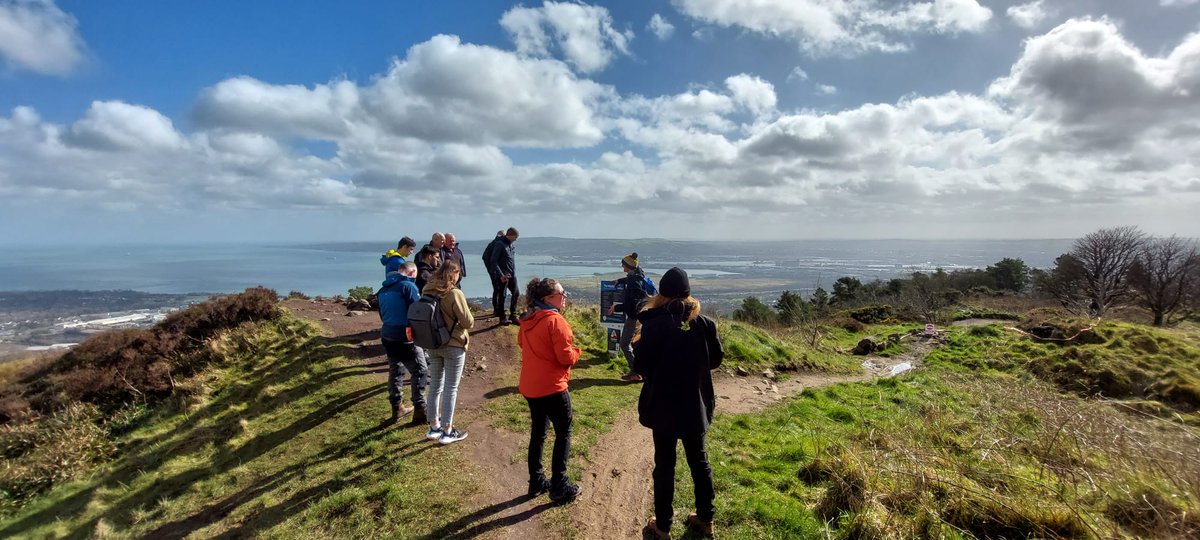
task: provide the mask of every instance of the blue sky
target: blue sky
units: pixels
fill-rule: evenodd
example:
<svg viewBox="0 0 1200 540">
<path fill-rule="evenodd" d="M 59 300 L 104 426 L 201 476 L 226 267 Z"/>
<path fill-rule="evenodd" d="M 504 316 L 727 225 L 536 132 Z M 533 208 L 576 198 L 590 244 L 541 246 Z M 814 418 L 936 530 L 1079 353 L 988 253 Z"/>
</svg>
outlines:
<svg viewBox="0 0 1200 540">
<path fill-rule="evenodd" d="M 1072 237 L 1106 225 L 1137 224 L 1154 233 L 1200 236 L 1200 159 L 1200 2 L 1188 0 L 1042 2 L 970 0 L 685 0 L 601 3 L 211 1 L 205 2 L 0 0 L 0 243 L 247 240 L 252 241 L 384 239 L 450 229 L 464 238 L 482 238 L 509 224 L 537 236 L 707 238 Z"/>
</svg>

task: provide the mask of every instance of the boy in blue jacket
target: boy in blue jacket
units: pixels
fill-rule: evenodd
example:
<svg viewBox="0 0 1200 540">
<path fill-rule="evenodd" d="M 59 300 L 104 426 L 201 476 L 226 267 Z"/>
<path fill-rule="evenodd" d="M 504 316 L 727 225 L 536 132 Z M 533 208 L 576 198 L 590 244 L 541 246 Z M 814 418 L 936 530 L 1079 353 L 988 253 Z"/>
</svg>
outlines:
<svg viewBox="0 0 1200 540">
<path fill-rule="evenodd" d="M 395 272 L 388 273 L 378 294 L 379 311 L 382 322 L 381 336 L 388 360 L 389 370 L 387 389 L 392 415 L 385 423 L 392 424 L 398 422 L 401 416 L 413 412 L 412 424 L 423 424 L 427 421 L 425 412 L 424 391 L 428 381 L 428 369 L 411 338 L 408 317 L 409 306 L 421 297 L 415 283 L 416 264 L 404 261 Z M 413 407 L 402 405 L 402 380 L 406 369 L 411 375 L 411 399 Z"/>
</svg>

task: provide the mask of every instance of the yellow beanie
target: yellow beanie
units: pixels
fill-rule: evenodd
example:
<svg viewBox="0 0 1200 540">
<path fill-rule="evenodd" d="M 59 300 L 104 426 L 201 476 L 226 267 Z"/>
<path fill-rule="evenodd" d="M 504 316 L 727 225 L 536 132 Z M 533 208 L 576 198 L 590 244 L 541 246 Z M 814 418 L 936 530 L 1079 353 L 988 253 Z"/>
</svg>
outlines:
<svg viewBox="0 0 1200 540">
<path fill-rule="evenodd" d="M 627 266 L 631 268 L 638 268 L 638 254 L 635 252 L 622 258 L 622 263 Z"/>
</svg>

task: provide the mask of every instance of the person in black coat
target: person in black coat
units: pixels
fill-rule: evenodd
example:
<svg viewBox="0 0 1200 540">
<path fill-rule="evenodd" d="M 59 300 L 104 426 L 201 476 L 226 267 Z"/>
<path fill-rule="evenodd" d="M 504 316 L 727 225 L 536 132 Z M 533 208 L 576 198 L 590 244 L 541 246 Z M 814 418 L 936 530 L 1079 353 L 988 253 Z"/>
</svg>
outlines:
<svg viewBox="0 0 1200 540">
<path fill-rule="evenodd" d="M 617 280 L 618 285 L 623 288 L 622 302 L 612 304 L 608 311 L 609 316 L 617 312 L 625 314 L 625 319 L 618 346 L 629 367 L 628 372 L 621 377 L 624 381 L 633 382 L 641 381 L 641 377 L 634 368 L 634 362 L 635 358 L 632 346 L 632 338 L 636 333 L 638 321 L 636 316 L 646 303 L 648 295 L 644 285 L 645 275 L 639 264 L 638 253 L 634 252 L 622 258 L 621 266 L 626 276 Z"/>
<path fill-rule="evenodd" d="M 505 234 L 492 249 L 489 270 L 495 278 L 494 283 L 493 299 L 494 309 L 499 319 L 501 324 L 518 324 L 517 308 L 519 295 L 519 289 L 515 272 L 515 241 L 519 238 L 519 233 L 516 228 L 510 227 Z M 505 319 L 503 308 L 506 290 L 511 296 L 509 316 Z"/>
<path fill-rule="evenodd" d="M 676 442 L 681 439 L 695 487 L 696 511 L 687 518 L 686 525 L 711 537 L 715 498 L 711 471 L 706 454 L 705 434 L 712 420 L 715 400 L 711 371 L 719 367 L 724 357 L 715 322 L 700 314 L 700 302 L 690 295 L 690 285 L 686 272 L 676 267 L 666 272 L 660 280 L 658 293 L 638 316 L 642 329 L 633 346 L 637 372 L 645 379 L 638 403 L 639 422 L 653 431 L 655 465 L 653 473 L 655 515 L 646 526 L 646 531 L 660 538 L 668 538 L 673 513 L 674 477 L 676 458 Z"/>
</svg>

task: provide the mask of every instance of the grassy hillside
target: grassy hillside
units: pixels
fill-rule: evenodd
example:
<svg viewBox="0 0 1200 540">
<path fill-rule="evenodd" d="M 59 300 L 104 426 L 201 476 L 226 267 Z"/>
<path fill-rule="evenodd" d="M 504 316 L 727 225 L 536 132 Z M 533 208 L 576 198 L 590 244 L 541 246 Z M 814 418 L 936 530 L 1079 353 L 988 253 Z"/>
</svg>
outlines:
<svg viewBox="0 0 1200 540">
<path fill-rule="evenodd" d="M 362 537 L 380 535 L 415 537 L 435 530 L 457 514 L 463 495 L 472 491 L 476 479 L 457 448 L 427 444 L 421 437 L 424 427 L 381 428 L 379 421 L 387 415 L 386 397 L 377 377 L 386 364 L 365 365 L 356 360 L 358 344 L 325 339 L 311 323 L 286 316 L 277 320 L 241 328 L 210 343 L 224 361 L 192 382 L 199 391 L 147 415 L 128 434 L 113 429 L 114 460 L 77 479 L 60 486 L 0 520 L 0 537 L 173 536 L 261 535 L 284 538 Z M 429 471 L 454 471 L 452 480 Z"/>
<path fill-rule="evenodd" d="M 954 329 L 947 344 L 929 355 L 926 369 L 894 379 L 809 390 L 790 402 L 762 413 L 718 417 L 710 434 L 709 450 L 719 495 L 718 528 L 737 538 L 824 537 L 875 538 L 1063 537 L 1072 538 L 1196 538 L 1200 531 L 1200 431 L 1183 422 L 1190 406 L 1162 388 L 1187 388 L 1196 384 L 1195 335 L 1190 331 L 1155 330 L 1125 323 L 1105 323 L 1085 342 L 1047 344 L 997 326 Z M 1124 386 L 1140 406 L 1088 398 L 1106 381 L 1139 380 L 1144 387 Z M 691 504 L 691 486 L 685 465 L 679 465 L 677 500 Z M 1142 410 L 1170 410 L 1169 420 L 1147 415 Z"/>
<path fill-rule="evenodd" d="M 898 378 L 812 389 L 765 410 L 745 415 L 717 414 L 708 445 L 718 491 L 717 529 L 728 538 L 968 538 L 972 537 L 1185 538 L 1200 537 L 1200 446 L 1195 389 L 1200 387 L 1200 328 L 1157 329 L 1121 322 L 1092 323 L 1035 312 L 1010 330 L 1001 325 L 955 328 L 917 371 Z M 11 364 L 0 371 L 7 423 L 0 427 L 0 448 L 6 460 L 0 479 L 0 537 L 170 537 L 257 536 L 275 538 L 439 537 L 471 517 L 464 505 L 490 479 L 464 456 L 464 445 L 437 446 L 422 440 L 423 427 L 382 427 L 387 407 L 382 375 L 379 346 L 325 337 L 314 324 L 285 314 L 275 319 L 244 324 L 191 347 L 204 366 L 177 380 L 147 366 L 137 385 L 121 386 L 123 371 L 101 378 L 109 392 L 103 400 L 84 392 L 64 402 L 78 376 L 62 370 L 49 386 L 11 382 L 31 367 Z M 581 459 L 635 402 L 641 386 L 618 380 L 626 365 L 608 356 L 595 308 L 572 308 L 565 312 L 585 353 L 571 376 L 576 419 L 572 454 Z M 853 371 L 862 359 L 842 352 L 863 337 L 905 332 L 912 325 L 892 324 L 827 330 L 815 349 L 793 332 L 720 320 L 728 367 Z M 527 427 L 526 405 L 513 390 L 516 374 L 487 397 L 493 425 L 521 434 Z M 681 459 L 676 504 L 680 517 L 690 510 L 692 485 Z M 541 514 L 555 534 L 572 535 L 569 507 Z M 82 354 L 72 361 L 94 378 L 98 364 Z M 586 460 L 573 459 L 571 475 L 581 477 Z M 37 422 L 20 422 L 20 415 L 38 413 Z M 154 362 L 181 362 L 180 358 L 151 356 Z"/>
</svg>

